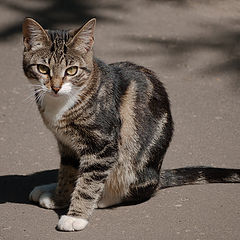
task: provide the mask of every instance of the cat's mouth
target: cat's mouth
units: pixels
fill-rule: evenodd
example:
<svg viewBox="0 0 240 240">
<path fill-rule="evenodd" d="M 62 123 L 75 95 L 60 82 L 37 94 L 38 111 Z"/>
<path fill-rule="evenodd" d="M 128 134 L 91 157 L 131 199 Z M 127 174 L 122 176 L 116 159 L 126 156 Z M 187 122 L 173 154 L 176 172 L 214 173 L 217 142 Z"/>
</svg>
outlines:
<svg viewBox="0 0 240 240">
<path fill-rule="evenodd" d="M 66 94 L 62 93 L 56 93 L 52 91 L 50 92 L 48 92 L 48 94 L 50 97 L 57 98 L 63 98 L 67 96 Z"/>
<path fill-rule="evenodd" d="M 58 93 L 56 93 L 52 91 L 49 93 L 50 96 L 55 97 L 59 97 L 62 96 Z"/>
</svg>

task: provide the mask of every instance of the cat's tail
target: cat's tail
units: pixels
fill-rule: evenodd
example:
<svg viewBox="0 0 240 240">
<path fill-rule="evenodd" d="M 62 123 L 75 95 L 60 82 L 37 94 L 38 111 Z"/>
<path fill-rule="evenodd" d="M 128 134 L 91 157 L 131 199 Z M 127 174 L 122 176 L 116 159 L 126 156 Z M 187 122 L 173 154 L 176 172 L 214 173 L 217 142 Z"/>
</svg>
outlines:
<svg viewBox="0 0 240 240">
<path fill-rule="evenodd" d="M 213 167 L 204 167 L 201 166 L 197 167 L 190 167 L 174 169 L 170 169 L 162 170 L 160 176 L 160 182 L 159 189 L 161 189 L 165 188 L 186 185 L 202 184 L 211 183 L 240 183 L 240 169 L 215 168 Z"/>
</svg>

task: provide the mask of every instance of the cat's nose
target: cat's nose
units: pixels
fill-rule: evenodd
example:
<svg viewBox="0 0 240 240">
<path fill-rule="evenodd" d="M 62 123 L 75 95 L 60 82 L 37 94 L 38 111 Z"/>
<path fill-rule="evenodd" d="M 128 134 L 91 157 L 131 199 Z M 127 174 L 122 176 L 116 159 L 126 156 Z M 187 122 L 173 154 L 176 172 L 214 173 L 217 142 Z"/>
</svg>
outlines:
<svg viewBox="0 0 240 240">
<path fill-rule="evenodd" d="M 55 87 L 53 86 L 51 87 L 54 93 L 57 94 L 60 89 L 60 87 Z"/>
</svg>

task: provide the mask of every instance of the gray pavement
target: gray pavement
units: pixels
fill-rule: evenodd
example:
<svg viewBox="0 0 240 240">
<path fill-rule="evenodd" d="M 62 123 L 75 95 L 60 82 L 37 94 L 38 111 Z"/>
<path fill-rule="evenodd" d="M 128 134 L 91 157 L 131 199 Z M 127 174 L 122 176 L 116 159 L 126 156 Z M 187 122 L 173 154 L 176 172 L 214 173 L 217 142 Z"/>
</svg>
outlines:
<svg viewBox="0 0 240 240">
<path fill-rule="evenodd" d="M 123 1 L 103 0 L 99 1 L 55 0 L 43 1 L 31 0 L 0 0 L 0 184 L 0 240 L 51 239 L 139 239 L 216 240 L 238 240 L 240 233 L 240 184 L 213 184 L 197 186 L 186 186 L 162 190 L 153 198 L 142 204 L 95 211 L 87 228 L 83 232 L 69 233 L 56 232 L 55 228 L 60 212 L 43 209 L 28 202 L 28 194 L 34 185 L 55 181 L 59 160 L 55 140 L 49 131 L 44 127 L 32 98 L 24 100 L 31 95 L 29 85 L 21 70 L 22 50 L 21 24 L 24 17 L 28 16 L 38 19 L 45 27 L 58 28 L 77 27 L 92 17 L 97 17 L 97 25 L 95 47 L 95 55 L 109 63 L 127 60 L 143 65 L 152 69 L 158 74 L 168 90 L 172 105 L 172 111 L 175 124 L 175 135 L 164 161 L 163 168 L 174 168 L 190 166 L 209 166 L 231 168 L 240 168 L 239 158 L 240 154 L 240 107 L 240 0 L 141 0 Z"/>
</svg>

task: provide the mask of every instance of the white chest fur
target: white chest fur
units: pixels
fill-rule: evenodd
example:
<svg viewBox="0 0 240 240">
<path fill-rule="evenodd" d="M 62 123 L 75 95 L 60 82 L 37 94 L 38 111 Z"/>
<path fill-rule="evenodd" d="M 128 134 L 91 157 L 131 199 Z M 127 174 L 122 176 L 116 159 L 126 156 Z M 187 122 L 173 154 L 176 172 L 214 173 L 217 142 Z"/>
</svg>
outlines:
<svg viewBox="0 0 240 240">
<path fill-rule="evenodd" d="M 43 107 L 42 116 L 44 118 L 46 126 L 47 126 L 50 131 L 52 131 L 56 138 L 66 145 L 68 146 L 72 146 L 72 140 L 71 135 L 65 133 L 65 132 L 61 131 L 57 131 L 56 127 L 58 126 L 58 121 L 61 120 L 61 119 L 65 112 L 66 112 L 75 104 L 77 97 L 73 97 L 69 98 L 69 97 L 65 95 L 57 97 L 49 96 L 45 96 L 42 106 Z"/>
<path fill-rule="evenodd" d="M 53 96 L 50 94 L 45 94 L 42 104 L 43 113 L 42 111 L 43 116 L 47 122 L 54 126 L 58 120 L 60 120 L 64 113 L 72 107 L 75 103 L 77 99 L 77 92 L 73 93 L 72 91 L 72 87 L 70 83 L 65 83 L 67 84 L 63 84 L 63 85 L 59 92 L 59 96 Z"/>
<path fill-rule="evenodd" d="M 43 111 L 43 116 L 47 121 L 48 122 L 54 125 L 57 121 L 61 119 L 62 115 L 72 106 L 71 101 L 65 96 L 55 97 L 46 95 L 44 98 L 42 105 Z"/>
</svg>

